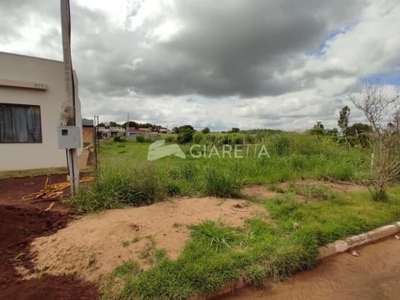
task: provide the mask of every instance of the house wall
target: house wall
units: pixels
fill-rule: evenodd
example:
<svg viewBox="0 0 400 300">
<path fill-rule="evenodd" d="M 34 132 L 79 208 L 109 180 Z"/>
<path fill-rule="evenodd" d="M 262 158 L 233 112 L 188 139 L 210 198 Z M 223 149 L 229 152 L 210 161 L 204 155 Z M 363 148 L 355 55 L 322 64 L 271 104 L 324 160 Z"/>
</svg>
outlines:
<svg viewBox="0 0 400 300">
<path fill-rule="evenodd" d="M 65 150 L 58 149 L 58 139 L 57 128 L 60 124 L 60 116 L 61 104 L 67 100 L 64 78 L 63 63 L 58 61 L 36 58 L 0 52 L 0 80 L 7 80 L 31 82 L 45 84 L 48 86 L 47 90 L 38 90 L 15 87 L 9 87 L 0 85 L 0 103 L 39 105 L 41 113 L 42 143 L 0 143 L 0 171 L 7 170 L 19 170 L 40 168 L 61 167 L 66 167 L 66 157 Z M 76 100 L 77 120 L 77 126 L 81 126 L 81 110 L 79 96 Z"/>
</svg>

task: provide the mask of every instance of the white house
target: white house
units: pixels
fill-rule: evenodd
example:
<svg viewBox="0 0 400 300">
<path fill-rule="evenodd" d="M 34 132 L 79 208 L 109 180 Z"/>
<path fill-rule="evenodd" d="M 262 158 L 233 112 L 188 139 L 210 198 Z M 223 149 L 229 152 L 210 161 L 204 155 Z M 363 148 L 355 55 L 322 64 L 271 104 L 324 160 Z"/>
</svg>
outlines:
<svg viewBox="0 0 400 300">
<path fill-rule="evenodd" d="M 64 62 L 0 52 L 0 171 L 7 170 L 19 170 L 41 168 L 66 167 L 66 151 L 58 148 L 58 135 L 57 128 L 60 124 L 60 114 L 62 105 L 68 102 L 64 77 Z M 77 126 L 82 127 L 81 109 L 79 97 L 76 97 L 76 114 Z"/>
</svg>

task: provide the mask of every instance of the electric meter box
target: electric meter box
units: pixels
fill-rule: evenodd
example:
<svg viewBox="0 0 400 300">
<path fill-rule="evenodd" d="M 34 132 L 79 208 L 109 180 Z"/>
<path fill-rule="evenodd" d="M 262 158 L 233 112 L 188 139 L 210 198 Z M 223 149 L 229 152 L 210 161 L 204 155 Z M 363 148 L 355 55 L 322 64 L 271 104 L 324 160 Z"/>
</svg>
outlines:
<svg viewBox="0 0 400 300">
<path fill-rule="evenodd" d="M 58 135 L 59 149 L 76 149 L 81 148 L 81 129 L 80 127 L 72 126 L 60 126 L 62 127 L 58 127 Z"/>
</svg>

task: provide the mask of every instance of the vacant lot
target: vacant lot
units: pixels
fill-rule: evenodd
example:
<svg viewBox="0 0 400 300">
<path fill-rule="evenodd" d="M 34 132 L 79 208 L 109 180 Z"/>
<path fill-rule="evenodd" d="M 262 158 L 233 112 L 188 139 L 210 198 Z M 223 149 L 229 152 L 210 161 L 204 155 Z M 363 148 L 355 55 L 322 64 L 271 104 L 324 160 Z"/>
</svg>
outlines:
<svg viewBox="0 0 400 300">
<path fill-rule="evenodd" d="M 268 154 L 262 156 L 246 155 L 225 157 L 207 154 L 213 148 L 205 142 L 200 154 L 194 153 L 190 145 L 180 146 L 187 159 L 173 155 L 154 161 L 146 161 L 149 143 L 105 141 L 101 143 L 99 169 L 93 173 L 95 180 L 82 186 L 80 194 L 64 203 L 57 200 L 50 211 L 44 212 L 50 202 L 28 201 L 23 204 L 41 211 L 33 214 L 50 216 L 58 211 L 68 214 L 71 206 L 74 211 L 74 220 L 49 231 L 41 231 L 27 240 L 24 250 L 13 251 L 7 259 L 14 268 L 15 257 L 20 258 L 18 251 L 30 253 L 24 264 L 13 269 L 16 278 L 30 280 L 61 280 L 63 274 L 89 295 L 96 292 L 81 279 L 96 283 L 104 299 L 185 299 L 192 296 L 210 294 L 233 280 L 240 279 L 260 289 L 266 280 L 280 280 L 299 271 L 309 269 L 315 265 L 319 247 L 346 236 L 363 232 L 400 219 L 400 186 L 393 185 L 388 188 L 388 200 L 384 202 L 373 201 L 364 181 L 369 178 L 369 150 L 359 145 L 339 144 L 333 140 L 315 136 L 292 134 L 281 134 L 269 136 L 245 138 L 256 143 L 262 142 Z M 12 192 L 13 181 L 2 180 L 5 201 L 15 206 L 20 205 L 23 194 L 40 190 L 41 179 L 30 178 L 38 184 L 23 192 Z M 216 151 L 224 151 L 224 144 L 216 143 Z M 3 287 L 9 290 L 12 285 L 9 281 Z M 18 179 L 23 186 L 28 179 Z"/>
</svg>

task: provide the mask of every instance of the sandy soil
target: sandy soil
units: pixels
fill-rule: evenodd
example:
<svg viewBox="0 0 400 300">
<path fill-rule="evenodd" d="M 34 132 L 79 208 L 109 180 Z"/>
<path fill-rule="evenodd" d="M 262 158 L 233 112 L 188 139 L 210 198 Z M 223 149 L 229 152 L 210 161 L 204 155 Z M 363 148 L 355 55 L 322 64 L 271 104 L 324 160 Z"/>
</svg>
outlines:
<svg viewBox="0 0 400 300">
<path fill-rule="evenodd" d="M 73 273 L 90 280 L 95 280 L 100 275 L 111 271 L 117 266 L 125 261 L 130 259 L 139 261 L 144 269 L 149 267 L 148 259 L 144 257 L 147 249 L 151 248 L 151 240 L 154 239 L 157 249 L 165 249 L 169 257 L 176 258 L 181 252 L 191 233 L 186 225 L 197 224 L 205 220 L 219 221 L 234 227 L 243 225 L 245 219 L 253 216 L 265 218 L 269 215 L 263 207 L 246 200 L 220 199 L 209 197 L 205 198 L 178 198 L 144 207 L 113 210 L 95 215 L 85 216 L 68 224 L 68 226 L 51 236 L 37 238 L 32 244 L 32 251 L 37 252 L 34 262 L 38 269 L 43 269 L 47 273 L 57 275 L 65 273 L 69 274 Z"/>
<path fill-rule="evenodd" d="M 324 186 L 328 188 L 335 193 L 350 193 L 364 191 L 368 190 L 366 186 L 356 184 L 351 182 L 341 181 L 324 181 L 308 179 L 304 179 L 295 182 L 296 185 L 301 187 L 312 186 Z M 264 199 L 272 198 L 276 197 L 280 193 L 270 190 L 267 186 L 259 185 L 255 185 L 246 187 L 242 190 L 243 194 L 257 200 Z M 278 184 L 281 193 L 289 191 L 290 183 L 288 182 L 285 182 Z M 307 197 L 303 195 L 296 195 L 296 199 L 303 201 L 312 200 L 307 198 Z"/>
<path fill-rule="evenodd" d="M 73 276 L 47 276 L 35 268 L 31 261 L 30 248 L 31 241 L 40 236 L 49 236 L 61 228 L 65 227 L 70 217 L 70 209 L 58 201 L 50 211 L 45 211 L 50 201 L 34 200 L 36 201 L 21 200 L 22 196 L 39 191 L 44 187 L 46 176 L 5 179 L 0 180 L 0 295 L 0 299 L 34 300 L 39 299 L 49 300 L 54 299 L 98 299 L 98 293 L 97 286 L 83 281 Z M 52 175 L 52 182 L 60 182 L 65 181 L 66 175 Z M 20 271 L 29 276 L 33 275 L 40 278 L 23 280 Z"/>
<path fill-rule="evenodd" d="M 255 186 L 251 186 L 245 187 L 242 191 L 242 193 L 253 198 L 258 199 L 274 198 L 277 194 L 276 192 L 271 191 L 267 189 L 267 187 L 259 185 L 253 185 Z"/>
<path fill-rule="evenodd" d="M 334 192 L 337 193 L 354 192 L 358 192 L 367 190 L 366 186 L 356 184 L 352 182 L 340 181 L 327 181 L 308 179 L 303 179 L 305 180 L 300 180 L 295 182 L 296 185 L 301 186 L 308 186 L 312 185 L 325 186 L 329 188 Z M 285 191 L 287 190 L 289 186 L 289 182 L 285 182 L 280 184 L 280 188 L 281 188 Z"/>
<path fill-rule="evenodd" d="M 322 299 L 331 300 L 341 299 L 346 300 L 357 300 L 361 299 L 366 300 L 396 300 L 400 298 L 400 241 L 392 237 L 382 242 L 365 246 L 357 250 L 360 256 L 356 257 L 346 253 L 340 254 L 322 261 L 317 267 L 311 270 L 300 273 L 295 276 L 277 284 L 269 284 L 265 292 L 256 291 L 251 288 L 246 288 L 236 291 L 235 295 L 216 298 L 222 300 L 250 300 L 257 299 L 280 300 L 318 300 Z"/>
</svg>

